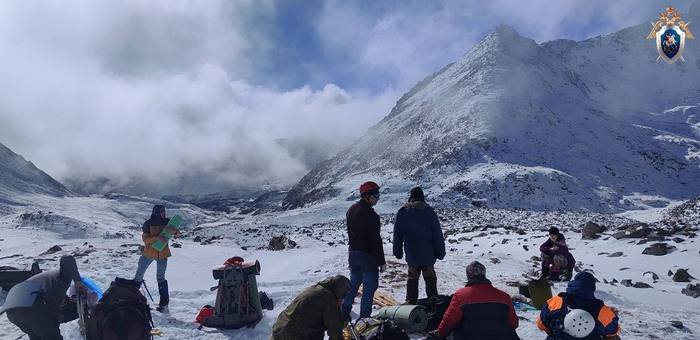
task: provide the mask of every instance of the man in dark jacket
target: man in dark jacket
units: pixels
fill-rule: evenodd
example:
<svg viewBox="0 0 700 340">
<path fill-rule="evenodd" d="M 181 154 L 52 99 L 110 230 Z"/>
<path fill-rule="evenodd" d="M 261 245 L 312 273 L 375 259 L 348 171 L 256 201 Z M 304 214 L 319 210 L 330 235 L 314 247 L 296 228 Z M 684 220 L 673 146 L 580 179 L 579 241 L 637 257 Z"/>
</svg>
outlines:
<svg viewBox="0 0 700 340">
<path fill-rule="evenodd" d="M 485 340 L 489 339 L 508 340 L 515 340 L 519 339 L 515 330 L 518 326 L 518 318 L 515 312 L 510 295 L 493 287 L 485 275 L 486 270 L 483 264 L 475 261 L 468 265 L 466 270 L 468 281 L 466 287 L 460 289 L 455 292 L 448 308 L 444 315 L 437 332 L 440 337 L 446 337 L 454 333 L 454 340 Z"/>
<path fill-rule="evenodd" d="M 340 300 L 345 296 L 349 289 L 350 281 L 345 276 L 339 275 L 324 280 L 305 290 L 295 298 L 279 316 L 273 327 L 271 340 L 323 340 L 326 331 L 330 340 L 343 340 L 342 333 L 345 323 L 339 304 Z"/>
<path fill-rule="evenodd" d="M 540 248 L 542 260 L 542 267 L 541 278 L 548 278 L 553 281 L 566 280 L 570 280 L 575 264 L 575 260 L 568 247 L 565 238 L 557 227 L 550 227 L 548 234 L 549 238 L 542 244 Z"/>
<path fill-rule="evenodd" d="M 613 309 L 605 305 L 603 301 L 595 298 L 596 280 L 592 274 L 584 271 L 579 273 L 568 284 L 566 292 L 551 298 L 543 308 L 537 320 L 537 327 L 548 334 L 547 340 L 601 339 L 612 338 L 616 337 L 620 330 L 618 317 Z M 572 331 L 565 326 L 565 317 L 574 310 L 584 310 L 595 320 L 595 324 L 590 334 L 584 337 L 571 335 Z"/>
<path fill-rule="evenodd" d="M 73 282 L 78 290 L 86 291 L 86 287 L 82 284 L 75 259 L 71 256 L 65 256 L 60 259 L 60 265 L 59 269 L 36 274 L 25 281 L 15 286 L 9 291 L 4 304 L 0 310 L 0 314 L 7 312 L 7 318 L 29 336 L 29 340 L 58 340 L 62 339 L 59 326 L 60 322 L 59 316 L 62 305 L 66 300 L 66 292 Z"/>
<path fill-rule="evenodd" d="M 420 275 L 423 274 L 427 297 L 437 296 L 437 278 L 434 266 L 437 259 L 443 259 L 446 255 L 444 238 L 437 215 L 433 209 L 425 201 L 424 193 L 420 187 L 411 188 L 408 203 L 398 211 L 395 221 L 393 239 L 393 253 L 396 258 L 401 259 L 405 247 L 406 261 L 409 266 L 407 284 L 406 303 L 415 304 L 418 298 L 418 290 Z"/>
<path fill-rule="evenodd" d="M 361 199 L 349 208 L 346 215 L 349 240 L 349 267 L 351 271 L 349 294 L 345 298 L 342 304 L 343 312 L 346 318 L 349 319 L 353 303 L 361 284 L 363 288 L 360 317 L 370 317 L 374 293 L 378 287 L 379 277 L 379 272 L 384 271 L 385 263 L 383 244 L 380 233 L 381 224 L 379 215 L 372 208 L 378 201 L 380 196 L 378 184 L 372 182 L 365 182 L 360 187 Z"/>
</svg>

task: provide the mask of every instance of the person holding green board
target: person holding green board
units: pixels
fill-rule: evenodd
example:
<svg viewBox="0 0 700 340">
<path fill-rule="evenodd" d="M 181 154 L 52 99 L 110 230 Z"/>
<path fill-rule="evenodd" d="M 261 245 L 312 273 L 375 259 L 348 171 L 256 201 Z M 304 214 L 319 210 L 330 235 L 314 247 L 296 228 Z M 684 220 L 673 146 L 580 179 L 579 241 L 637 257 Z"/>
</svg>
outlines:
<svg viewBox="0 0 700 340">
<path fill-rule="evenodd" d="M 142 238 L 144 242 L 144 251 L 138 262 L 138 268 L 133 280 L 139 284 L 142 282 L 146 271 L 152 262 L 156 260 L 157 268 L 156 278 L 160 297 L 159 306 L 155 309 L 160 312 L 167 312 L 169 301 L 168 281 L 164 278 L 167 267 L 168 258 L 171 254 L 168 244 L 168 240 L 161 236 L 161 232 L 170 221 L 166 216 L 166 211 L 164 205 L 154 205 L 150 218 L 143 224 L 142 231 L 143 231 Z M 160 240 L 166 246 L 160 251 L 156 250 L 152 245 Z M 179 230 L 174 233 L 175 238 L 179 236 Z"/>
</svg>

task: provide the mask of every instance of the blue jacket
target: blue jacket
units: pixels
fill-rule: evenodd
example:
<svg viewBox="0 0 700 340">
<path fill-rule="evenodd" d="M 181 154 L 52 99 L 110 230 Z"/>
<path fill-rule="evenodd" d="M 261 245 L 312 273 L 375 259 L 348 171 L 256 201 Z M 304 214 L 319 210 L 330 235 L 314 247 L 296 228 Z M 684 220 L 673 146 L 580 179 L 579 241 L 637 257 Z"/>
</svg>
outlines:
<svg viewBox="0 0 700 340">
<path fill-rule="evenodd" d="M 434 265 L 437 259 L 443 259 L 446 253 L 445 248 L 444 238 L 437 215 L 433 209 L 423 201 L 413 201 L 408 203 L 398 211 L 395 221 L 393 239 L 393 253 L 396 258 L 403 258 L 404 248 L 408 265 L 413 267 L 422 266 L 430 266 Z"/>
<path fill-rule="evenodd" d="M 620 332 L 618 316 L 613 309 L 606 305 L 600 300 L 595 298 L 595 279 L 592 274 L 585 272 L 580 272 L 573 280 L 569 282 L 566 293 L 561 293 L 548 300 L 546 304 L 542 309 L 540 315 L 536 323 L 539 329 L 548 333 L 548 340 L 579 340 L 566 333 L 563 329 L 563 322 L 566 315 L 571 309 L 583 309 L 593 316 L 596 321 L 595 327 L 592 333 L 583 339 L 601 339 L 613 336 Z"/>
</svg>

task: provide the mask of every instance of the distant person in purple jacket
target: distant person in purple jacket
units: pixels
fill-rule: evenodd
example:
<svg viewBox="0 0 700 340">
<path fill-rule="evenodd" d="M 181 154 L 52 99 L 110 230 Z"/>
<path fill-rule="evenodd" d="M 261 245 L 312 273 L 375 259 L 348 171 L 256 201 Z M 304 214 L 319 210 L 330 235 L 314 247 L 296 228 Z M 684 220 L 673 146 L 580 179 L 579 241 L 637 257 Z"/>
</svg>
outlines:
<svg viewBox="0 0 700 340">
<path fill-rule="evenodd" d="M 548 234 L 549 238 L 542 244 L 540 248 L 542 260 L 542 277 L 555 281 L 565 280 L 567 281 L 571 279 L 574 266 L 576 262 L 568 247 L 564 235 L 555 227 L 551 227 Z"/>
</svg>

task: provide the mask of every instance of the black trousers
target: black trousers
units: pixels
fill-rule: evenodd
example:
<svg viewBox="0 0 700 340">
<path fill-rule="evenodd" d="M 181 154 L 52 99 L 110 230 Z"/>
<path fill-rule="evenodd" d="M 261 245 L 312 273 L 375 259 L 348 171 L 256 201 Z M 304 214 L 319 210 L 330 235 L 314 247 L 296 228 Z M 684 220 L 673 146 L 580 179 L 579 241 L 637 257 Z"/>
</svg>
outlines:
<svg viewBox="0 0 700 340">
<path fill-rule="evenodd" d="M 428 298 L 438 295 L 437 288 L 437 276 L 433 266 L 416 266 L 418 267 L 409 266 L 408 272 L 406 302 L 408 303 L 415 304 L 418 298 L 419 279 L 422 272 L 425 283 L 426 294 Z"/>
<path fill-rule="evenodd" d="M 20 330 L 28 335 L 30 340 L 62 340 L 63 338 L 60 333 L 58 314 L 55 308 L 51 308 L 43 304 L 37 304 L 33 306 L 25 308 L 18 308 L 7 311 L 7 319 L 21 329 Z"/>
</svg>

